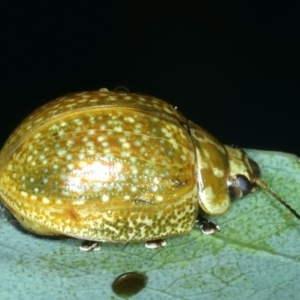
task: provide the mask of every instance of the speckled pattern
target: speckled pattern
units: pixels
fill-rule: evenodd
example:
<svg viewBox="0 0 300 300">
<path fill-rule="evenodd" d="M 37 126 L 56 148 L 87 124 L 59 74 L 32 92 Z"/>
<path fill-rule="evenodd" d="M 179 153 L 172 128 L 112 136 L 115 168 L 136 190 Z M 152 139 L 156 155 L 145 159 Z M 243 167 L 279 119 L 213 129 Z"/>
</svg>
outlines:
<svg viewBox="0 0 300 300">
<path fill-rule="evenodd" d="M 190 232 L 200 208 L 208 214 L 218 215 L 226 212 L 231 204 L 227 184 L 239 190 L 235 175 L 242 174 L 252 184 L 258 174 L 251 169 L 251 164 L 243 151 L 225 146 L 199 126 L 187 120 L 171 105 L 154 97 L 124 92 L 111 92 L 106 89 L 95 91 L 70 94 L 48 103 L 35 111 L 19 125 L 5 144 L 0 155 L 0 195 L 5 205 L 25 228 L 38 234 L 49 235 L 65 235 L 95 241 L 125 242 L 150 240 L 183 234 Z M 237 195 L 243 195 L 238 190 Z"/>
<path fill-rule="evenodd" d="M 36 110 L 16 129 L 3 148 L 0 157 L 0 191 L 1 197 L 6 205 L 24 226 L 38 233 L 49 234 L 61 233 L 85 239 L 121 242 L 138 241 L 187 233 L 192 228 L 198 209 L 195 157 L 194 148 L 189 134 L 181 124 L 186 120 L 170 105 L 158 99 L 144 95 L 110 92 L 105 89 L 99 91 L 71 94 L 53 101 Z"/>
</svg>

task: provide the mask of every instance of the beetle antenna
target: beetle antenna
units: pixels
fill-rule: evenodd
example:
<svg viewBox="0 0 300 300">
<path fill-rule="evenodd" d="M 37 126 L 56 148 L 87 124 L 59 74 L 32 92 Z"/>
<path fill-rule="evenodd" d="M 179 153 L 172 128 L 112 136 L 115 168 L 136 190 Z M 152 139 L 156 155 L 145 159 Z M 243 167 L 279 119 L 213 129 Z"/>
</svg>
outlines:
<svg viewBox="0 0 300 300">
<path fill-rule="evenodd" d="M 278 201 L 290 211 L 296 218 L 300 220 L 300 216 L 296 211 L 295 209 L 294 209 L 282 199 L 274 192 L 272 191 L 264 181 L 256 177 L 255 182 L 257 185 L 258 186 L 266 191 L 270 194 Z"/>
</svg>

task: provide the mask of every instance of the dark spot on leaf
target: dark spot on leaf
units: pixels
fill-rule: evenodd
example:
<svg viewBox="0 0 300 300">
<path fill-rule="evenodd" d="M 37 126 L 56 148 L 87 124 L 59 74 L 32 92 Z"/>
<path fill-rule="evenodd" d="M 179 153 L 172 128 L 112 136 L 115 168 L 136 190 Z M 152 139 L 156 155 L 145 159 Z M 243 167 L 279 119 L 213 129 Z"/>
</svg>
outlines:
<svg viewBox="0 0 300 300">
<path fill-rule="evenodd" d="M 136 272 L 129 272 L 122 274 L 116 278 L 112 285 L 112 289 L 116 295 L 126 298 L 134 295 L 140 292 L 146 285 L 148 280 L 147 276 L 144 275 Z"/>
</svg>

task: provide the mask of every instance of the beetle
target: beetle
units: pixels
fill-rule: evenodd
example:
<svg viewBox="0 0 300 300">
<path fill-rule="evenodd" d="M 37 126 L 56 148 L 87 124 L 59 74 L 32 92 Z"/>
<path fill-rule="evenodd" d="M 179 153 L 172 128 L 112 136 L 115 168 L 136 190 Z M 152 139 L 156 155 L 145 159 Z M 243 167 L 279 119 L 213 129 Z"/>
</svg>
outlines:
<svg viewBox="0 0 300 300">
<path fill-rule="evenodd" d="M 37 235 L 50 236 L 67 236 L 92 242 L 86 249 L 96 248 L 94 241 L 115 242 L 123 243 L 156 240 L 186 234 L 191 231 L 199 213 L 204 212 L 209 215 L 221 215 L 227 211 L 232 199 L 242 197 L 260 187 L 269 192 L 299 219 L 298 213 L 276 195 L 260 178 L 259 166 L 245 154 L 243 150 L 224 145 L 206 131 L 183 116 L 178 110 L 168 103 L 154 97 L 122 91 L 110 91 L 103 88 L 98 91 L 92 91 L 70 94 L 52 101 L 37 109 L 18 126 L 6 142 L 0 154 L 0 196 L 4 205 L 25 229 Z M 219 229 L 211 223 L 204 222 L 212 232 Z"/>
</svg>

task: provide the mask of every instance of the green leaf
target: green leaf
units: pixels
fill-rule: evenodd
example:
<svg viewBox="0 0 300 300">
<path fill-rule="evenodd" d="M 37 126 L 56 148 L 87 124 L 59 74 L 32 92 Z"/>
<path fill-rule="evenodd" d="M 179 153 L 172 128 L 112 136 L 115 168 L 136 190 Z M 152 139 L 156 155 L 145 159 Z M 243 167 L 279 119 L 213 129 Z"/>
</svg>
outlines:
<svg viewBox="0 0 300 300">
<path fill-rule="evenodd" d="M 203 235 L 196 225 L 189 235 L 167 239 L 167 248 L 155 250 L 146 249 L 143 243 L 129 244 L 103 244 L 100 251 L 83 252 L 78 249 L 82 241 L 72 239 L 64 240 L 50 240 L 38 238 L 20 232 L 1 217 L 0 222 L 1 239 L 0 244 L 0 283 L 1 299 L 119 299 L 120 297 L 114 294 L 111 287 L 116 277 L 125 272 L 135 271 L 148 277 L 148 282 L 145 288 L 130 299 L 273 299 L 297 299 L 300 291 L 299 279 L 300 273 L 300 221 L 265 191 L 259 190 L 243 199 L 234 201 L 229 211 L 225 215 L 209 218 L 220 225 L 221 232 L 210 235 Z M 274 191 L 300 213 L 300 165 L 297 157 L 289 154 L 248 150 L 248 155 L 260 164 L 262 171 L 262 177 Z"/>
</svg>

